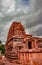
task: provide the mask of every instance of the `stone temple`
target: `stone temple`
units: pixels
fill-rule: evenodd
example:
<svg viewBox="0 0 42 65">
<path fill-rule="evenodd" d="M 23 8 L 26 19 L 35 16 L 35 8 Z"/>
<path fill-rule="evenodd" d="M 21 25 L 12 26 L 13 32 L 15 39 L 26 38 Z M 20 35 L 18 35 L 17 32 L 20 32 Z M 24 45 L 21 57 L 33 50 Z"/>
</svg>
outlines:
<svg viewBox="0 0 42 65">
<path fill-rule="evenodd" d="M 26 34 L 24 26 L 19 22 L 13 22 L 10 27 L 8 34 L 7 39 L 5 46 L 5 55 L 3 58 L 1 54 L 0 58 L 0 65 L 42 65 L 42 38 L 34 37 L 30 34 Z"/>
</svg>

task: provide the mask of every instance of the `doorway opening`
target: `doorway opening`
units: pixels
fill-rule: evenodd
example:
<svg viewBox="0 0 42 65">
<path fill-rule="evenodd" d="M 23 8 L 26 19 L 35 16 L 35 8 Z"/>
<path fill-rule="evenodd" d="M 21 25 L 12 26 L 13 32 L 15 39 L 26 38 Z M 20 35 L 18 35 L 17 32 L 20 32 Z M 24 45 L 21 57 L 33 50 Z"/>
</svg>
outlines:
<svg viewBox="0 0 42 65">
<path fill-rule="evenodd" d="M 32 49 L 32 42 L 30 41 L 28 41 L 28 49 Z"/>
</svg>

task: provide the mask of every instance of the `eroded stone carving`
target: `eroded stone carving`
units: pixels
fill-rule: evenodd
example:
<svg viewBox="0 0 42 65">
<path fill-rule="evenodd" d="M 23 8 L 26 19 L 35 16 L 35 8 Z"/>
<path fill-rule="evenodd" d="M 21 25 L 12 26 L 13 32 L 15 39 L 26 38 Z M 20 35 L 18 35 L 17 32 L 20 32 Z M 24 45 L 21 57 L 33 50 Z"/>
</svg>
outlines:
<svg viewBox="0 0 42 65">
<path fill-rule="evenodd" d="M 38 41 L 40 38 L 41 42 L 39 41 L 38 43 L 41 44 L 42 44 L 42 38 L 32 37 L 32 35 L 31 34 L 27 34 L 26 35 L 25 30 L 22 24 L 18 22 L 13 22 L 11 26 L 10 27 L 8 34 L 7 39 L 5 46 L 5 55 L 3 59 L 0 59 L 3 61 L 0 63 L 4 62 L 4 65 L 8 65 L 6 64 L 11 65 L 25 65 L 23 64 L 28 65 L 28 64 L 31 65 L 42 65 L 42 61 L 41 63 L 42 57 L 42 48 L 38 48 L 37 40 Z M 38 64 L 38 59 L 40 59 L 40 62 Z M 36 58 L 37 61 L 35 61 Z M 36 62 L 37 62 L 37 63 L 36 64 Z"/>
</svg>

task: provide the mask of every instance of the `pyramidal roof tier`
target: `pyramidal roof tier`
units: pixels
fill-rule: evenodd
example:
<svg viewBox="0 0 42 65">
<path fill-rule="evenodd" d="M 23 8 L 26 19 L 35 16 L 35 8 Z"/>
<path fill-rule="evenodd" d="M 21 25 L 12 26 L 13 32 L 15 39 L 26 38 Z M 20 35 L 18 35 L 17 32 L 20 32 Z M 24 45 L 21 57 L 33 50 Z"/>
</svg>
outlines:
<svg viewBox="0 0 42 65">
<path fill-rule="evenodd" d="M 21 30 L 24 34 L 25 32 L 24 26 L 20 23 L 22 22 L 13 22 L 10 27 L 9 31 L 8 32 L 7 40 L 8 42 L 9 38 L 13 37 L 16 30 Z M 16 33 L 17 33 L 17 32 L 16 31 Z"/>
</svg>

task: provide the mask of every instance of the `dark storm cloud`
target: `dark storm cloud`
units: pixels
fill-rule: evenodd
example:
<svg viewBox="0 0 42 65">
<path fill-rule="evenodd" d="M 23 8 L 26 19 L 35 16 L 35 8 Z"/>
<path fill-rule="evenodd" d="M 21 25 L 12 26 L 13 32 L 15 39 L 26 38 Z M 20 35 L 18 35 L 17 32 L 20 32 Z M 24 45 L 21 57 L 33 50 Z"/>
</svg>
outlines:
<svg viewBox="0 0 42 65">
<path fill-rule="evenodd" d="M 38 10 L 38 9 L 42 9 L 42 0 L 36 0 L 36 2 L 35 9 Z"/>
<path fill-rule="evenodd" d="M 27 24 L 26 25 L 27 28 L 30 28 L 36 25 L 41 24 L 42 24 L 42 12 L 39 16 L 38 20 L 35 21 L 34 19 L 34 22 L 30 22 L 30 25 L 29 23 Z M 27 21 L 28 21 L 28 20 L 27 19 Z"/>
<path fill-rule="evenodd" d="M 40 28 L 40 29 L 34 32 L 30 32 L 34 35 L 37 36 L 42 36 L 42 28 Z"/>
</svg>

